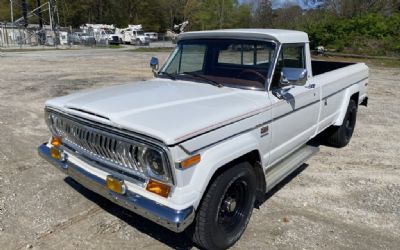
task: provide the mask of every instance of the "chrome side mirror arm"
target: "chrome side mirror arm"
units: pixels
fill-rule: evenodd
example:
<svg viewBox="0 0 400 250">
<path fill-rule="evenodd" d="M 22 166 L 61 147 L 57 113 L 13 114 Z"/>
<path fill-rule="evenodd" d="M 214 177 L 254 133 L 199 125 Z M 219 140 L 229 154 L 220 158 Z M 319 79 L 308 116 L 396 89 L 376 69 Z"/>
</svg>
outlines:
<svg viewBox="0 0 400 250">
<path fill-rule="evenodd" d="M 152 57 L 150 61 L 150 66 L 155 77 L 158 73 L 159 65 L 159 61 L 157 57 Z"/>
</svg>

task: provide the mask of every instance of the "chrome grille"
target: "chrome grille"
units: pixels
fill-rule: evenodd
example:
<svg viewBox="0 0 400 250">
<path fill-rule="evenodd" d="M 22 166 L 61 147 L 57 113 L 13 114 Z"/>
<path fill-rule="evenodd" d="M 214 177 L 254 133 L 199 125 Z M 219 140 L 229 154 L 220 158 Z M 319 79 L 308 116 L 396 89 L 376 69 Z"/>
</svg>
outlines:
<svg viewBox="0 0 400 250">
<path fill-rule="evenodd" d="M 142 177 L 146 177 L 144 172 L 145 170 L 137 159 L 137 155 L 140 143 L 136 142 L 113 135 L 102 130 L 93 128 L 72 120 L 65 117 L 54 114 L 50 114 L 50 125 L 54 132 L 63 139 L 63 143 L 71 147 L 80 153 L 95 160 L 100 160 L 101 162 Z"/>
</svg>

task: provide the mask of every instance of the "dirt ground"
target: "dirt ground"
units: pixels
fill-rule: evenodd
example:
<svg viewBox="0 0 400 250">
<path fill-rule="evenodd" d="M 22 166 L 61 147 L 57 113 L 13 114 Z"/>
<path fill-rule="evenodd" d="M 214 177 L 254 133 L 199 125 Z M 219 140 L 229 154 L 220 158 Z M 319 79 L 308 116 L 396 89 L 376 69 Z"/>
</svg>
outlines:
<svg viewBox="0 0 400 250">
<path fill-rule="evenodd" d="M 119 207 L 82 187 L 37 156 L 37 146 L 48 139 L 49 134 L 43 119 L 44 100 L 84 89 L 101 87 L 151 77 L 151 72 L 148 66 L 149 58 L 156 54 L 163 62 L 168 54 L 164 52 L 137 53 L 112 49 L 85 49 L 87 50 L 16 52 L 6 52 L 0 58 L 0 249 L 166 249 L 173 248 L 184 249 L 193 248 L 192 244 L 183 234 L 176 234 Z M 235 245 L 234 249 L 400 249 L 400 68 L 385 68 L 372 66 L 370 70 L 369 92 L 370 100 L 368 108 L 360 107 L 355 133 L 349 147 L 338 149 L 321 146 L 321 151 L 308 161 L 306 165 L 269 194 L 268 198 L 259 210 L 255 209 L 248 227 L 240 241 Z"/>
</svg>

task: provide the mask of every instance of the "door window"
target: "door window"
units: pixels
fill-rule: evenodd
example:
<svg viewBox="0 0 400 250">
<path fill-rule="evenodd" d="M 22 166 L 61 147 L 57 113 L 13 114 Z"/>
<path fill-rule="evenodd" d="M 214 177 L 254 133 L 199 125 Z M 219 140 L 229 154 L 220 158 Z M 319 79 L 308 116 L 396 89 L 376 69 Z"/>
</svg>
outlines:
<svg viewBox="0 0 400 250">
<path fill-rule="evenodd" d="M 282 46 L 281 51 L 279 55 L 277 63 L 273 77 L 271 88 L 275 88 L 280 87 L 280 83 L 281 71 L 283 67 L 291 68 L 306 69 L 304 48 L 305 48 L 304 44 L 287 44 Z"/>
</svg>

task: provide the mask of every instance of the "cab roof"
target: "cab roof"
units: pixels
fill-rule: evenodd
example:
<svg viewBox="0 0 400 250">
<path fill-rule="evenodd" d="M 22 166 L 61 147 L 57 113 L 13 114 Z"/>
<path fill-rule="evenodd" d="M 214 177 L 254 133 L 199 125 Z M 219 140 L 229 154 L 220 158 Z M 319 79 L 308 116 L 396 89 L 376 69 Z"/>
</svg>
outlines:
<svg viewBox="0 0 400 250">
<path fill-rule="evenodd" d="M 279 43 L 308 43 L 309 41 L 307 33 L 299 31 L 292 30 L 276 29 L 224 29 L 222 30 L 199 31 L 189 32 L 183 33 L 179 35 L 178 40 L 197 39 L 215 38 L 224 39 L 238 39 L 236 38 L 245 39 L 254 39 L 273 40 Z"/>
</svg>

